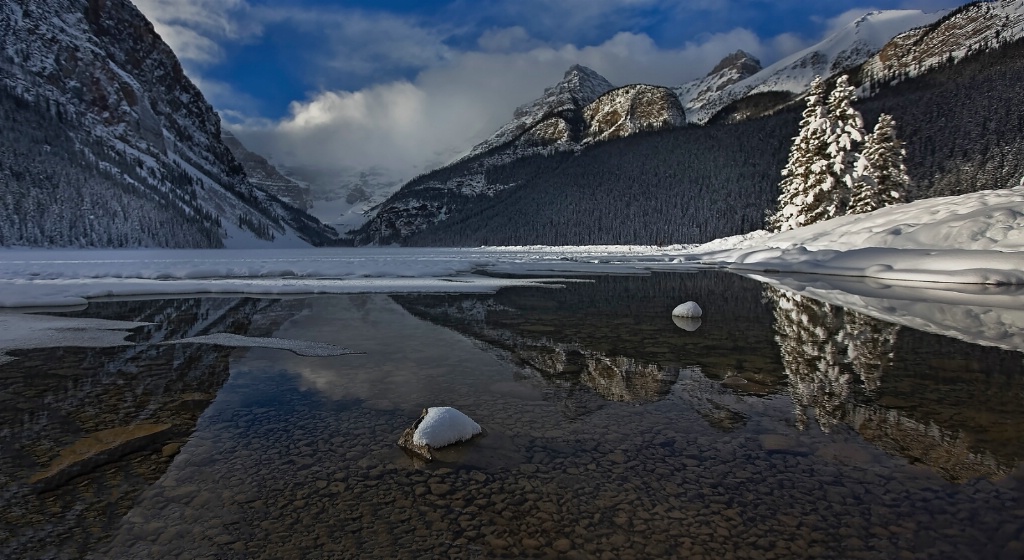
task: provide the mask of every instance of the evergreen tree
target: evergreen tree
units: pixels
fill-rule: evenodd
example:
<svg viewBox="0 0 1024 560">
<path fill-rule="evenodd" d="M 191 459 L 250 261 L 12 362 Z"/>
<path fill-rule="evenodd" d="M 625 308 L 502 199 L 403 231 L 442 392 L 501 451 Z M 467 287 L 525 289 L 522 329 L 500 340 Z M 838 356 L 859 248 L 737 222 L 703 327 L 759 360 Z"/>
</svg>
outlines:
<svg viewBox="0 0 1024 560">
<path fill-rule="evenodd" d="M 828 179 L 811 190 L 811 198 L 821 198 L 821 204 L 807 209 L 805 221 L 809 224 L 846 214 L 849 208 L 851 196 L 854 189 L 862 180 L 863 173 L 868 169 L 867 162 L 858 150 L 866 135 L 862 116 L 852 105 L 856 98 L 855 89 L 849 84 L 847 75 L 838 77 L 836 85 L 829 97 L 827 109 L 828 113 Z"/>
<path fill-rule="evenodd" d="M 807 106 L 803 112 L 798 135 L 794 140 L 786 165 L 782 172 L 783 180 L 780 185 L 780 192 L 776 212 L 768 217 L 767 226 L 772 231 L 784 231 L 807 225 L 807 207 L 822 203 L 820 199 L 812 200 L 809 195 L 812 186 L 823 183 L 828 179 L 823 163 L 827 159 L 828 139 L 828 113 L 825 101 L 826 95 L 824 80 L 817 76 L 812 83 L 806 98 Z"/>
<path fill-rule="evenodd" d="M 868 136 L 864 147 L 860 180 L 852 192 L 849 213 L 865 213 L 903 201 L 909 186 L 909 179 L 904 162 L 906 152 L 895 134 L 895 122 L 892 116 L 882 113 L 873 132 Z"/>
</svg>

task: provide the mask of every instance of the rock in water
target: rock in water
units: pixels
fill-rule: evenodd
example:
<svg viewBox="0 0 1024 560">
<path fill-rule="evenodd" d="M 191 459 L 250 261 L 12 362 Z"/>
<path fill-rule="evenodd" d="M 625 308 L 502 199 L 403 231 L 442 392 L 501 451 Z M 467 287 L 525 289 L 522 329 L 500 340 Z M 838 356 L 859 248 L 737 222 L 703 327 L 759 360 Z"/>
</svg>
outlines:
<svg viewBox="0 0 1024 560">
<path fill-rule="evenodd" d="M 433 460 L 433 450 L 455 443 L 468 440 L 482 432 L 482 428 L 469 417 L 457 409 L 450 407 L 431 407 L 424 410 L 419 419 L 403 433 L 397 445 L 418 456 L 428 461 Z"/>
<path fill-rule="evenodd" d="M 675 325 L 684 330 L 691 332 L 696 331 L 701 326 L 702 322 L 701 318 L 687 317 L 673 315 L 672 319 Z"/>
<path fill-rule="evenodd" d="M 702 315 L 702 310 L 698 304 L 692 301 L 687 302 L 679 305 L 672 311 L 672 315 L 677 317 L 696 318 L 700 318 Z"/>
</svg>

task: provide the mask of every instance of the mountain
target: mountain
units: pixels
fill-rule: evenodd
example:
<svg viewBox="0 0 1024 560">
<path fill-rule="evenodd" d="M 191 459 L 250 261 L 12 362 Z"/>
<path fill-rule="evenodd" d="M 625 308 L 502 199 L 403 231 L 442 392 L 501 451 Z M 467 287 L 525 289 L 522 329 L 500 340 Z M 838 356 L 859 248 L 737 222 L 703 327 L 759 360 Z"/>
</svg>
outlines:
<svg viewBox="0 0 1024 560">
<path fill-rule="evenodd" d="M 516 109 L 512 120 L 504 125 L 488 139 L 474 147 L 467 157 L 478 155 L 519 139 L 524 135 L 535 134 L 537 140 L 544 142 L 551 130 L 556 132 L 555 143 L 564 135 L 556 133 L 559 129 L 572 127 L 571 121 L 576 120 L 578 112 L 615 87 L 602 76 L 589 68 L 579 65 L 573 65 L 568 69 L 559 83 L 545 90 L 541 97 Z M 550 125 L 534 130 L 544 121 L 549 121 Z"/>
<path fill-rule="evenodd" d="M 335 242 L 337 233 L 311 216 L 255 186 L 221 138 L 220 119 L 143 14 L 127 0 L 0 0 L 0 155 L 0 179 L 7 191 L 0 201 L 0 245 L 83 246 L 237 247 L 267 244 L 300 246 Z"/>
<path fill-rule="evenodd" d="M 298 183 L 308 194 L 308 204 L 307 212 L 340 232 L 346 232 L 365 223 L 369 212 L 396 191 L 405 181 L 392 170 L 374 167 L 364 168 L 343 167 L 321 168 L 312 166 L 280 165 L 279 170 L 291 180 Z"/>
<path fill-rule="evenodd" d="M 687 126 L 589 145 L 577 152 L 557 152 L 528 155 L 488 169 L 483 190 L 490 185 L 515 185 L 490 195 L 461 198 L 458 206 L 445 204 L 454 194 L 443 189 L 445 176 L 439 173 L 432 176 L 440 188 L 416 193 L 425 209 L 444 207 L 458 210 L 402 239 L 403 244 L 428 246 L 637 244 L 696 243 L 762 228 L 764 212 L 775 205 L 782 167 L 800 118 L 800 107 L 791 104 L 760 118 L 702 126 Z M 873 95 L 856 103 L 870 130 L 882 112 L 892 115 L 907 152 L 906 163 L 911 182 L 908 200 L 958 194 L 1019 184 L 1024 172 L 1024 101 L 1019 89 L 1024 80 L 1024 43 L 1024 38 L 989 51 L 979 51 L 953 64 L 941 65 L 916 77 L 873 88 Z M 398 218 L 413 226 L 421 215 L 412 206 L 406 212 L 380 216 L 382 220 Z"/>
<path fill-rule="evenodd" d="M 311 206 L 309 189 L 283 175 L 277 168 L 262 156 L 247 149 L 240 140 L 227 130 L 222 130 L 222 140 L 245 170 L 250 181 L 257 187 L 265 192 L 275 195 L 283 201 L 295 207 L 308 211 Z"/>
<path fill-rule="evenodd" d="M 704 77 L 675 88 L 673 88 L 681 103 L 691 115 L 695 114 L 699 108 L 711 103 L 713 99 L 721 95 L 723 90 L 760 72 L 762 68 L 760 60 L 742 50 L 738 50 L 724 58 Z"/>
<path fill-rule="evenodd" d="M 929 24 L 940 18 L 942 13 L 926 13 L 914 10 L 888 10 L 868 13 L 813 46 L 793 54 L 755 73 L 722 88 L 715 94 L 691 95 L 691 91 L 701 91 L 700 83 L 708 78 L 676 88 L 690 121 L 705 124 L 722 109 L 734 101 L 762 94 L 784 94 L 785 98 L 792 99 L 804 93 L 816 76 L 829 76 L 856 68 L 881 49 L 895 36 L 912 28 Z"/>
<path fill-rule="evenodd" d="M 509 182 L 495 179 L 495 172 L 511 162 L 545 154 L 574 153 L 584 147 L 641 133 L 668 129 L 684 125 L 686 120 L 683 108 L 674 92 L 666 87 L 637 84 L 614 89 L 609 82 L 591 69 L 573 64 L 558 84 L 547 89 L 540 98 L 517 109 L 512 120 L 458 161 L 413 179 L 379 205 L 371 218 L 352 234 L 357 244 L 380 243 L 399 243 L 461 211 L 479 197 L 488 198 L 517 185 L 523 178 Z"/>
<path fill-rule="evenodd" d="M 956 9 L 931 25 L 913 29 L 897 36 L 863 64 L 860 73 L 864 82 L 884 82 L 916 76 L 940 65 L 954 63 L 974 53 L 994 49 L 1024 37 L 1024 0 L 999 0 L 991 2 L 973 2 Z"/>
</svg>

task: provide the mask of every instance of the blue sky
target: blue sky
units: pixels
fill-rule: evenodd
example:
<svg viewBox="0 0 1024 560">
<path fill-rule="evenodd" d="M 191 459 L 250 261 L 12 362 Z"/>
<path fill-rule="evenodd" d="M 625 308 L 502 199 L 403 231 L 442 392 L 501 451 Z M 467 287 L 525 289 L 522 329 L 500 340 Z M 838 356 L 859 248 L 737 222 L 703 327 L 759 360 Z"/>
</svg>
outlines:
<svg viewBox="0 0 1024 560">
<path fill-rule="evenodd" d="M 741 48 L 759 56 L 766 65 L 809 45 L 871 9 L 918 9 L 933 11 L 961 4 L 944 0 L 831 1 L 764 0 L 389 0 L 134 0 L 181 59 L 187 72 L 242 139 L 280 164 L 333 167 L 386 167 L 398 174 L 410 174 L 454 157 L 507 121 L 515 107 L 536 97 L 574 62 L 589 65 L 615 84 L 643 82 L 674 86 L 705 74 L 722 56 Z"/>
</svg>

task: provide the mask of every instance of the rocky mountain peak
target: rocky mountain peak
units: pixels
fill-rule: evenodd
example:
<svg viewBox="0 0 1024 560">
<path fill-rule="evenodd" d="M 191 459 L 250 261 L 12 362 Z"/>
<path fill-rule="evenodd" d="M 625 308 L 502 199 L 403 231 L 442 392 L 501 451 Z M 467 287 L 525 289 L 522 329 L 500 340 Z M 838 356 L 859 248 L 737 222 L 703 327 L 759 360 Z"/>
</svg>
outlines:
<svg viewBox="0 0 1024 560">
<path fill-rule="evenodd" d="M 743 79 L 756 73 L 762 69 L 760 60 L 752 55 L 742 50 L 737 51 L 725 57 L 709 72 L 708 77 L 714 76 L 723 72 L 730 70 L 734 71 L 736 75 Z"/>
<path fill-rule="evenodd" d="M 504 125 L 489 138 L 472 149 L 468 156 L 473 156 L 495 148 L 521 137 L 526 132 L 535 128 L 553 115 L 566 111 L 578 111 L 594 102 L 597 98 L 615 88 L 609 81 L 592 69 L 575 63 L 565 72 L 562 80 L 553 86 L 546 88 L 540 98 L 516 108 L 512 120 Z M 564 136 L 569 132 L 559 125 L 556 132 L 546 132 L 541 136 Z"/>
<path fill-rule="evenodd" d="M 614 87 L 608 80 L 592 69 L 575 63 L 565 73 L 562 80 L 554 86 L 545 90 L 544 95 L 538 101 L 549 110 L 558 110 L 573 106 L 578 108 L 588 105 Z M 537 102 L 529 105 L 534 106 Z"/>
</svg>

